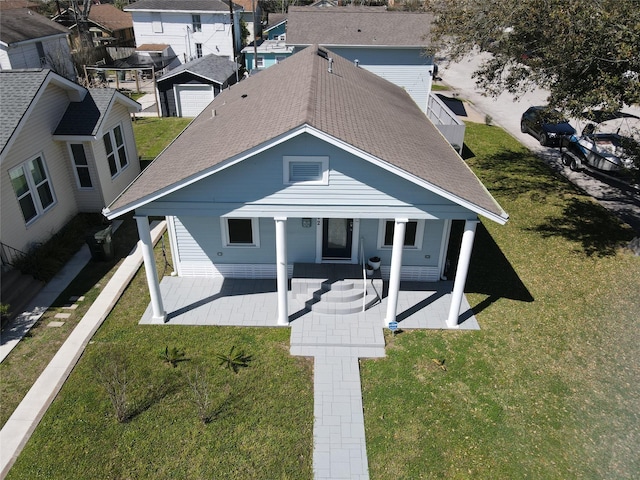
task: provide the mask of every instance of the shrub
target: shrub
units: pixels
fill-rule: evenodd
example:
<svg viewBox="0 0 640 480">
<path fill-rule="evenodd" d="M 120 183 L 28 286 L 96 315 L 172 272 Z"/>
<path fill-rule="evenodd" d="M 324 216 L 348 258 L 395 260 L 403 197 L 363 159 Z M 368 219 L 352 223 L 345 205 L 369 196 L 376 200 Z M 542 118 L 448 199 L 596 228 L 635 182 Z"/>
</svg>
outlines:
<svg viewBox="0 0 640 480">
<path fill-rule="evenodd" d="M 216 356 L 220 361 L 219 365 L 223 365 L 228 369 L 233 370 L 234 373 L 238 373 L 239 369 L 248 367 L 249 363 L 252 359 L 252 355 L 247 355 L 242 351 L 234 352 L 236 346 L 232 346 L 230 351 L 227 355 L 221 354 L 216 354 Z"/>
</svg>

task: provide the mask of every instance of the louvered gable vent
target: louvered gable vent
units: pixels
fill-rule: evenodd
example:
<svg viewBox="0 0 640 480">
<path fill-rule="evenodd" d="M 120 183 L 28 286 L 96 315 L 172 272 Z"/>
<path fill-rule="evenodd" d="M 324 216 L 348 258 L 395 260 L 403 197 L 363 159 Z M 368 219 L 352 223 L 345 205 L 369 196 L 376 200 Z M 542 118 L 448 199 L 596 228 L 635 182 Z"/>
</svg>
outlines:
<svg viewBox="0 0 640 480">
<path fill-rule="evenodd" d="M 319 181 L 322 180 L 322 166 L 320 162 L 292 162 L 290 165 L 290 175 L 289 177 L 291 182 Z"/>
<path fill-rule="evenodd" d="M 328 185 L 328 157 L 320 156 L 284 156 L 284 184 L 303 184 Z"/>
</svg>

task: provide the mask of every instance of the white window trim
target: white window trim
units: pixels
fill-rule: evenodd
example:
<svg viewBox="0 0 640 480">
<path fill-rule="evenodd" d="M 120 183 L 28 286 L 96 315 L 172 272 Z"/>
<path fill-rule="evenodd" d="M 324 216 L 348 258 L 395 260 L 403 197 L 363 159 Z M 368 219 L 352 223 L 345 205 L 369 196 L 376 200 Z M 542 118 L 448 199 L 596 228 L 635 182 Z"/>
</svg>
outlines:
<svg viewBox="0 0 640 480">
<path fill-rule="evenodd" d="M 222 236 L 222 242 L 224 247 L 229 248 L 256 248 L 260 247 L 259 222 L 259 218 L 250 218 L 252 231 L 253 243 L 251 244 L 245 244 L 231 243 L 229 235 L 228 220 L 233 219 L 248 219 L 241 217 L 221 217 L 220 219 Z"/>
<path fill-rule="evenodd" d="M 265 59 L 264 57 L 259 55 L 258 57 L 257 55 L 257 60 L 256 64 L 257 68 L 264 68 L 264 63 Z"/>
<path fill-rule="evenodd" d="M 130 166 L 131 162 L 128 150 L 127 140 L 123 124 L 119 124 L 115 125 L 102 136 L 109 135 L 111 140 L 113 151 L 115 157 L 116 173 L 112 174 L 110 178 L 114 179 Z M 115 131 L 119 127 L 122 135 L 123 145 L 127 162 L 123 168 L 120 163 L 120 159 L 116 142 Z M 111 170 L 108 164 L 108 153 L 103 139 L 102 139 L 105 152 L 105 157 L 107 160 L 107 168 L 109 168 L 109 172 L 111 175 Z"/>
<path fill-rule="evenodd" d="M 403 249 L 413 249 L 418 250 L 422 249 L 425 225 L 425 220 L 420 220 L 410 219 L 409 222 L 416 222 L 416 236 L 414 245 L 407 245 L 403 246 Z M 379 219 L 378 234 L 377 249 L 392 249 L 392 245 L 384 245 L 385 230 L 386 222 L 395 222 L 395 219 Z"/>
<path fill-rule="evenodd" d="M 286 185 L 329 185 L 329 156 L 283 156 L 283 183 Z M 321 180 L 299 181 L 291 180 L 289 175 L 291 163 L 304 163 L 302 162 L 315 163 L 321 163 L 322 176 Z"/>
<path fill-rule="evenodd" d="M 24 219 L 24 213 L 20 204 L 19 198 L 12 185 L 15 197 L 18 204 L 18 208 L 23 217 L 26 227 L 32 224 L 36 221 L 44 214 L 54 207 L 57 203 L 57 199 L 43 153 L 40 153 L 19 164 L 9 169 L 9 174 L 13 171 L 21 168 L 25 177 L 30 194 L 37 214 L 29 220 Z M 44 208 L 37 190 L 37 186 L 31 174 L 28 164 L 38 158 L 41 159 L 42 164 L 51 195 L 53 200 L 51 204 Z"/>
<path fill-rule="evenodd" d="M 75 178 L 76 180 L 77 188 L 80 190 L 94 190 L 93 183 L 93 179 L 91 174 L 91 170 L 89 166 L 89 162 L 87 156 L 87 150 L 85 147 L 84 143 L 78 142 L 67 143 L 68 151 L 70 156 Z M 72 148 L 72 144 L 76 144 L 81 145 L 83 149 L 85 154 L 85 158 L 87 161 L 87 165 L 78 165 Z M 91 183 L 91 187 L 82 187 L 80 179 L 78 173 L 78 168 L 86 168 L 88 172 Z"/>
<path fill-rule="evenodd" d="M 163 26 L 161 14 L 160 12 L 151 12 L 152 28 L 153 33 L 163 33 Z"/>
</svg>

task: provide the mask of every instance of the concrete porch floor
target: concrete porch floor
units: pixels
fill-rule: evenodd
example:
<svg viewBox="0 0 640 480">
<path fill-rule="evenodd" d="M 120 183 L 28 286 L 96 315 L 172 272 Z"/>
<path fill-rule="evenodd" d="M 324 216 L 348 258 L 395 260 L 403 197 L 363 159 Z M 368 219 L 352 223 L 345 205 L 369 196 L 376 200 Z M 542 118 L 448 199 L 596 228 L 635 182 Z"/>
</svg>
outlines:
<svg viewBox="0 0 640 480">
<path fill-rule="evenodd" d="M 166 325 L 215 325 L 238 326 L 277 326 L 277 300 L 276 281 L 269 279 L 234 279 L 191 277 L 165 277 L 160 282 L 163 304 L 168 316 Z M 398 300 L 397 319 L 400 329 L 448 329 L 446 323 L 449 307 L 452 282 L 401 282 Z M 289 316 L 291 328 L 304 319 L 328 320 L 337 316 L 307 312 L 303 300 L 294 298 L 289 295 Z M 387 300 L 386 295 L 381 302 L 361 314 L 372 326 L 382 327 L 386 311 Z M 479 326 L 465 297 L 463 297 L 458 329 L 479 330 Z M 158 323 L 152 321 L 151 309 L 149 305 L 141 319 L 140 324 Z M 345 320 L 353 315 L 337 315 Z"/>
</svg>

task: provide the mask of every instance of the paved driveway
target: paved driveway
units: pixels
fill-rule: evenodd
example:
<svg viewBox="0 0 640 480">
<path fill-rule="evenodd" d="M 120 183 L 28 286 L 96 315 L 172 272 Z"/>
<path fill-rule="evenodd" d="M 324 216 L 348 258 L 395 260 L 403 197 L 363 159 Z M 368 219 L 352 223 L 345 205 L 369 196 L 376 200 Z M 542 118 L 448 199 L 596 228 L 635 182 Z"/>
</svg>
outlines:
<svg viewBox="0 0 640 480">
<path fill-rule="evenodd" d="M 462 99 L 470 101 L 477 110 L 492 117 L 492 123 L 502 127 L 527 147 L 541 156 L 552 168 L 560 173 L 630 225 L 640 236 L 640 189 L 633 189 L 620 184 L 614 180 L 604 177 L 593 171 L 572 172 L 561 164 L 558 148 L 542 147 L 534 137 L 520 132 L 520 116 L 527 108 L 534 105 L 545 105 L 547 94 L 544 90 L 536 89 L 526 93 L 517 100 L 511 94 L 504 92 L 497 98 L 484 96 L 476 87 L 472 74 L 484 57 L 476 56 L 466 60 L 441 66 L 439 73 L 445 83 L 453 88 L 454 92 Z M 640 108 L 635 107 L 624 110 L 640 116 Z M 575 126 L 576 122 L 570 122 Z"/>
</svg>

